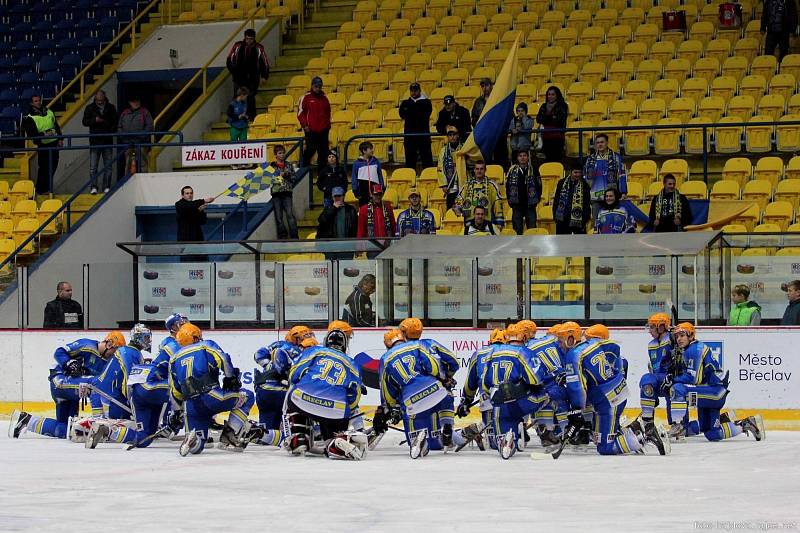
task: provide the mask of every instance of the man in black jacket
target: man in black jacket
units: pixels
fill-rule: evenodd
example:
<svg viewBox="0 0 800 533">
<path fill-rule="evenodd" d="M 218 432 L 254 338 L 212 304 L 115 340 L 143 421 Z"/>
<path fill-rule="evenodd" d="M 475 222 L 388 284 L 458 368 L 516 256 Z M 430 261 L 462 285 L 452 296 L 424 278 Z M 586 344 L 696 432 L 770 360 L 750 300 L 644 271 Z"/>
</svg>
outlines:
<svg viewBox="0 0 800 533">
<path fill-rule="evenodd" d="M 269 73 L 269 62 L 264 47 L 256 41 L 256 31 L 248 28 L 244 33 L 244 40 L 236 42 L 231 49 L 226 60 L 226 65 L 232 76 L 234 84 L 234 95 L 242 85 L 250 91 L 247 100 L 249 121 L 253 121 L 256 115 L 256 96 L 261 79 L 267 80 Z"/>
<path fill-rule="evenodd" d="M 202 227 L 207 221 L 207 216 L 206 211 L 207 205 L 214 201 L 214 197 L 210 197 L 198 200 L 193 200 L 193 189 L 189 186 L 184 186 L 181 191 L 182 198 L 175 203 L 177 224 L 177 242 L 203 241 L 204 237 Z"/>
<path fill-rule="evenodd" d="M 693 217 L 688 199 L 677 190 L 675 177 L 671 174 L 665 174 L 663 178 L 663 188 L 661 192 L 653 197 L 650 205 L 648 228 L 655 232 L 676 232 L 685 231 L 684 226 L 692 224 Z"/>
<path fill-rule="evenodd" d="M 470 113 L 467 109 L 456 102 L 454 96 L 448 95 L 443 99 L 444 107 L 439 113 L 435 126 L 437 132 L 443 135 L 447 133 L 447 126 L 454 126 L 458 131 L 462 140 L 465 140 L 471 131 Z"/>
<path fill-rule="evenodd" d="M 338 239 L 355 238 L 357 234 L 358 222 L 358 211 L 352 206 L 344 202 L 344 189 L 341 187 L 334 187 L 331 192 L 332 196 L 332 205 L 324 208 L 318 219 L 317 238 L 334 238 Z M 326 253 L 326 258 L 330 260 L 337 259 L 352 259 L 353 255 L 351 252 L 338 252 L 334 253 Z"/>
<path fill-rule="evenodd" d="M 800 280 L 793 280 L 786 284 L 787 297 L 789 302 L 782 318 L 781 325 L 794 326 L 800 326 Z"/>
<path fill-rule="evenodd" d="M 429 133 L 430 129 L 429 123 L 432 112 L 432 105 L 430 100 L 422 93 L 420 84 L 415 82 L 410 85 L 410 97 L 402 101 L 399 108 L 399 115 L 404 121 L 404 133 L 411 134 Z M 418 159 L 421 160 L 423 168 L 433 167 L 433 162 L 431 148 L 431 139 L 429 135 L 418 136 L 404 137 L 404 143 L 406 163 L 406 167 L 415 169 Z"/>
<path fill-rule="evenodd" d="M 103 90 L 98 90 L 94 97 L 94 101 L 85 107 L 82 124 L 89 128 L 89 133 L 93 135 L 89 140 L 90 147 L 90 175 L 92 179 L 91 194 L 96 194 L 99 188 L 98 177 L 98 166 L 101 156 L 103 161 L 102 171 L 104 192 L 108 192 L 111 184 L 113 166 L 111 162 L 113 158 L 113 149 L 110 145 L 114 144 L 114 135 L 94 136 L 102 134 L 112 134 L 117 131 L 118 115 L 115 106 L 108 101 L 106 94 Z M 102 148 L 94 148 L 102 145 L 107 145 Z"/>
<path fill-rule="evenodd" d="M 764 5 L 760 28 L 762 32 L 766 32 L 764 55 L 774 55 L 776 47 L 780 47 L 779 62 L 789 53 L 790 35 L 796 32 L 798 24 L 798 10 L 794 0 L 764 0 Z"/>
<path fill-rule="evenodd" d="M 374 293 L 376 288 L 376 279 L 374 275 L 366 273 L 354 288 L 353 292 L 347 297 L 342 314 L 342 320 L 347 321 L 351 326 L 360 327 L 375 327 L 375 313 L 372 307 L 372 302 L 369 296 Z"/>
<path fill-rule="evenodd" d="M 54 329 L 84 329 L 84 318 L 82 308 L 80 304 L 72 299 L 73 290 L 71 284 L 61 280 L 57 285 L 57 297 L 53 300 L 47 303 L 44 312 L 43 327 Z"/>
</svg>

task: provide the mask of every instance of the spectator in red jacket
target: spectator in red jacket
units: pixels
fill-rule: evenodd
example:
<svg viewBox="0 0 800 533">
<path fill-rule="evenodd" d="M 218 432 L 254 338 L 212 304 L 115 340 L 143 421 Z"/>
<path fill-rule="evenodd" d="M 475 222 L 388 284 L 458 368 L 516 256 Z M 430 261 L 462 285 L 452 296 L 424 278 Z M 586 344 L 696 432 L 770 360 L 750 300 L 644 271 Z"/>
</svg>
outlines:
<svg viewBox="0 0 800 533">
<path fill-rule="evenodd" d="M 396 223 L 391 203 L 383 201 L 383 187 L 378 184 L 373 184 L 371 191 L 371 201 L 360 208 L 359 213 L 357 238 L 374 238 L 391 237 L 395 235 L 396 231 Z"/>
<path fill-rule="evenodd" d="M 236 42 L 231 49 L 226 60 L 226 65 L 232 76 L 234 83 L 234 95 L 238 93 L 239 87 L 246 87 L 249 92 L 247 99 L 247 113 L 249 121 L 253 121 L 256 115 L 256 95 L 261 79 L 267 80 L 269 73 L 269 62 L 264 47 L 256 41 L 256 31 L 248 28 L 244 33 L 244 40 Z"/>
<path fill-rule="evenodd" d="M 305 133 L 305 150 L 303 154 L 303 166 L 309 166 L 315 152 L 317 155 L 317 164 L 320 169 L 326 165 L 328 151 L 329 135 L 331 124 L 331 107 L 326 95 L 322 90 L 323 84 L 322 80 L 319 76 L 312 78 L 311 89 L 300 100 L 298 112 L 298 120 Z"/>
</svg>

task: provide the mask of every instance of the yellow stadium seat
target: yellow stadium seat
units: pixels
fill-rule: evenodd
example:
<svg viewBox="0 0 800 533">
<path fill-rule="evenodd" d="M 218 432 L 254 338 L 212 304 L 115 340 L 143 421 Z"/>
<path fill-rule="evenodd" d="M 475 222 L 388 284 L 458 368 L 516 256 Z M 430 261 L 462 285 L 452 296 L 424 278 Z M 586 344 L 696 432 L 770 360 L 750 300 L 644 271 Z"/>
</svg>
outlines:
<svg viewBox="0 0 800 533">
<path fill-rule="evenodd" d="M 408 34 L 416 35 L 422 41 L 435 32 L 437 28 L 437 20 L 426 16 L 415 19 L 397 19 L 391 22 L 387 29 L 387 36 L 394 37 L 396 41 Z M 446 21 L 442 20 L 442 25 L 439 26 L 440 32 L 447 37 L 449 31 L 456 33 L 460 27 L 461 22 L 459 18 L 457 29 L 449 28 L 444 24 Z M 406 23 L 410 23 L 410 20 L 414 20 L 413 25 L 409 30 L 403 27 Z"/>
<path fill-rule="evenodd" d="M 590 61 L 585 63 L 581 69 L 579 81 L 584 81 L 592 84 L 593 86 L 597 84 L 605 78 L 607 67 L 605 63 L 600 61 Z"/>
<path fill-rule="evenodd" d="M 659 28 L 656 24 L 647 23 L 635 26 L 635 40 L 645 43 L 649 47 L 657 41 L 659 37 Z"/>
<path fill-rule="evenodd" d="M 634 70 L 634 63 L 629 60 L 619 60 L 611 63 L 608 69 L 607 82 L 602 82 L 600 83 L 615 82 L 621 85 L 620 87 L 627 83 L 631 79 L 633 78 Z"/>
<path fill-rule="evenodd" d="M 719 75 L 720 67 L 720 63 L 716 58 L 710 57 L 703 57 L 696 60 L 693 67 L 693 75 L 696 77 L 701 77 L 706 79 L 709 84 L 715 77 Z"/>
<path fill-rule="evenodd" d="M 13 238 L 13 226 L 14 228 L 13 220 L 9 218 L 0 218 L 0 243 L 8 239 Z M 0 262 L 6 257 L 0 249 Z"/>
<path fill-rule="evenodd" d="M 389 88 L 396 91 L 400 94 L 404 94 L 408 89 L 411 83 L 417 80 L 417 77 L 415 72 L 411 70 L 405 70 L 396 72 L 389 83 Z"/>
<path fill-rule="evenodd" d="M 348 96 L 356 92 L 361 91 L 363 84 L 363 78 L 360 72 L 355 72 L 351 73 L 347 73 L 341 76 L 338 81 L 337 91 L 343 93 Z M 373 56 L 364 56 L 367 57 L 375 57 Z"/>
<path fill-rule="evenodd" d="M 335 92 L 327 94 L 329 102 L 331 106 L 332 111 L 340 110 L 345 108 L 347 99 L 345 94 L 342 92 Z M 280 122 L 280 116 L 279 119 Z"/>
<path fill-rule="evenodd" d="M 583 130 L 579 133 L 578 131 L 569 131 L 565 133 L 565 149 L 567 157 L 574 157 L 585 156 L 588 152 L 592 136 L 592 132 Z M 567 122 L 567 128 L 588 128 L 594 126 L 594 123 L 584 120 Z"/>
<path fill-rule="evenodd" d="M 691 70 L 691 64 L 689 60 L 685 58 L 677 58 L 668 62 L 664 67 L 664 77 L 675 79 L 679 85 L 688 77 Z"/>
<path fill-rule="evenodd" d="M 533 267 L 535 276 L 540 279 L 556 279 L 564 273 L 566 266 L 566 259 L 562 257 L 539 257 Z"/>
<path fill-rule="evenodd" d="M 645 129 L 639 130 L 625 130 L 624 137 L 625 151 L 626 155 L 646 155 L 650 153 L 650 140 L 653 130 Z M 631 120 L 627 126 L 651 126 L 653 121 L 640 118 Z"/>
<path fill-rule="evenodd" d="M 513 28 L 523 32 L 523 34 L 527 34 L 532 31 L 537 27 L 539 18 L 538 13 L 534 12 L 530 10 L 519 14 L 514 17 Z"/>
<path fill-rule="evenodd" d="M 628 188 L 627 197 L 630 201 L 636 204 L 640 203 L 644 197 L 644 190 L 642 184 L 638 182 L 629 181 L 627 185 Z"/>
<path fill-rule="evenodd" d="M 587 121 L 596 124 L 607 117 L 608 113 L 608 103 L 604 100 L 590 100 L 585 102 L 580 112 L 581 121 Z"/>
<path fill-rule="evenodd" d="M 752 164 L 749 159 L 740 157 L 735 157 L 727 160 L 723 168 L 722 175 L 723 180 L 729 180 L 736 181 L 738 184 L 742 185 L 751 178 L 753 171 Z"/>
<path fill-rule="evenodd" d="M 737 181 L 729 180 L 718 180 L 713 186 L 710 195 L 710 200 L 739 200 L 741 195 L 740 185 Z"/>
<path fill-rule="evenodd" d="M 751 96 L 756 101 L 765 94 L 767 84 L 766 80 L 763 76 L 751 74 L 742 78 L 739 84 L 739 95 Z"/>
<path fill-rule="evenodd" d="M 605 33 L 602 28 L 595 26 L 589 26 L 582 31 L 578 42 L 578 46 L 582 46 L 581 51 L 586 50 L 582 47 L 587 47 L 589 50 L 589 59 L 591 56 L 591 51 L 595 49 L 605 38 Z M 568 50 L 568 57 L 570 56 L 570 52 Z M 584 62 L 589 60 L 584 58 Z M 574 46 L 570 48 L 570 50 L 575 47 Z"/>
<path fill-rule="evenodd" d="M 744 128 L 737 125 L 729 125 L 732 123 L 740 123 L 746 120 L 739 116 L 728 116 L 720 119 L 715 129 L 716 149 L 717 153 L 735 153 L 741 151 L 741 140 Z"/>
<path fill-rule="evenodd" d="M 360 0 L 356 5 L 353 11 L 353 20 L 361 23 L 362 25 L 371 20 L 377 11 L 377 3 L 371 0 Z"/>
<path fill-rule="evenodd" d="M 724 113 L 725 107 L 725 100 L 720 96 L 709 96 L 700 100 L 697 113 L 700 116 L 708 117 L 709 122 L 717 122 Z"/>
<path fill-rule="evenodd" d="M 540 28 L 548 29 L 553 35 L 559 28 L 563 27 L 566 18 L 564 12 L 557 10 L 552 10 L 544 13 L 540 19 Z"/>
<path fill-rule="evenodd" d="M 761 75 L 769 82 L 777 70 L 777 60 L 775 56 L 761 55 L 755 57 L 751 63 L 750 70 L 751 75 Z"/>
<path fill-rule="evenodd" d="M 715 32 L 714 26 L 711 22 L 699 21 L 701 22 L 696 22 L 690 26 L 689 34 L 689 38 L 697 40 L 701 42 L 709 42 L 712 38 Z"/>
<path fill-rule="evenodd" d="M 703 49 L 703 42 L 695 39 L 690 39 L 680 43 L 676 52 L 676 58 L 686 59 L 692 64 L 702 57 Z"/>
<path fill-rule="evenodd" d="M 527 47 L 536 49 L 539 52 L 546 47 L 551 45 L 552 41 L 552 33 L 550 30 L 543 28 L 539 28 L 529 32 L 527 36 Z"/>
<path fill-rule="evenodd" d="M 697 102 L 698 102 L 708 94 L 709 81 L 704 78 L 691 77 L 686 79 L 683 83 L 681 89 L 681 97 L 689 98 Z"/>
<path fill-rule="evenodd" d="M 633 162 L 628 172 L 628 178 L 629 182 L 635 182 L 639 183 L 644 187 L 649 186 L 649 184 L 656 180 L 657 172 L 657 166 L 655 162 L 651 160 L 638 160 Z"/>
<path fill-rule="evenodd" d="M 14 182 L 10 190 L 7 195 L 8 200 L 13 208 L 17 203 L 23 200 L 30 200 L 34 199 L 35 189 L 33 181 L 29 180 L 19 180 Z"/>
<path fill-rule="evenodd" d="M 636 101 L 629 99 L 620 99 L 613 102 L 610 112 L 610 118 L 623 124 L 626 124 L 632 120 L 636 113 Z"/>
<path fill-rule="evenodd" d="M 9 189 L 9 182 L 7 181 L 0 181 L 0 201 L 4 201 L 8 199 Z"/>
<path fill-rule="evenodd" d="M 653 98 L 661 100 L 665 107 L 675 98 L 678 96 L 679 86 L 678 80 L 671 78 L 667 78 L 656 81 L 651 92 Z"/>
<path fill-rule="evenodd" d="M 479 97 L 480 93 L 480 87 L 476 85 L 467 85 L 459 88 L 456 92 L 455 96 L 457 101 L 466 102 L 472 102 Z"/>
<path fill-rule="evenodd" d="M 793 205 L 798 205 L 800 202 L 800 179 L 787 178 L 779 181 L 775 190 L 775 194 L 774 196 L 776 201 L 788 201 Z"/>
<path fill-rule="evenodd" d="M 761 157 L 757 162 L 753 172 L 754 179 L 765 180 L 770 182 L 774 186 L 776 186 L 779 180 L 784 174 L 784 167 L 783 162 L 779 157 L 771 156 L 767 156 L 765 157 Z"/>
<path fill-rule="evenodd" d="M 35 216 L 20 219 L 15 224 L 15 226 L 12 232 L 15 246 L 19 247 L 25 240 L 29 238 L 31 234 L 37 230 L 39 226 L 39 221 Z M 17 252 L 18 257 L 19 256 L 33 255 L 36 251 L 36 243 L 38 239 L 33 239 L 25 245 L 22 249 Z"/>
<path fill-rule="evenodd" d="M 663 176 L 667 174 L 672 174 L 676 179 L 677 184 L 680 186 L 681 184 L 689 179 L 689 167 L 687 161 L 684 159 L 668 159 L 663 162 L 659 171 L 659 180 L 663 180 Z"/>
<path fill-rule="evenodd" d="M 761 211 L 758 206 L 754 203 L 746 211 L 735 218 L 731 223 L 744 225 L 748 232 L 752 231 L 755 225 L 757 224 L 761 217 Z"/>
<path fill-rule="evenodd" d="M 780 93 L 776 93 L 774 94 L 768 94 L 761 97 L 758 101 L 757 111 L 759 115 L 769 115 L 774 121 L 784 115 L 786 104 L 785 97 Z"/>
<path fill-rule="evenodd" d="M 471 50 L 473 45 L 473 38 L 471 34 L 467 33 L 457 33 L 448 39 L 448 51 L 453 51 L 460 57 L 469 50 Z"/>
<path fill-rule="evenodd" d="M 730 99 L 727 108 L 727 114 L 729 117 L 734 116 L 740 117 L 740 122 L 748 120 L 753 115 L 755 106 L 755 100 L 752 96 L 738 95 Z"/>
<path fill-rule="evenodd" d="M 787 99 L 793 95 L 797 90 L 797 79 L 793 74 L 782 72 L 773 76 L 769 83 L 769 94 L 776 95 L 780 95 Z"/>
<path fill-rule="evenodd" d="M 727 224 L 720 229 L 726 233 L 747 233 L 747 226 L 740 224 Z"/>
<path fill-rule="evenodd" d="M 642 8 L 633 6 L 635 7 L 629 7 L 622 10 L 618 19 L 618 24 L 622 25 L 626 25 L 632 28 L 639 26 L 645 22 L 645 13 Z M 608 1 L 605 6 L 611 5 Z"/>
<path fill-rule="evenodd" d="M 750 248 L 743 249 L 741 256 L 744 257 L 759 257 L 768 256 L 772 255 L 772 249 L 765 247 L 754 247 Z"/>
<path fill-rule="evenodd" d="M 659 98 L 652 98 L 643 100 L 639 107 L 639 118 L 648 120 L 652 123 L 655 123 L 662 118 L 663 118 L 666 112 L 666 106 L 663 99 Z"/>
<path fill-rule="evenodd" d="M 57 199 L 48 199 L 43 202 L 37 211 L 37 216 L 39 225 L 44 224 L 47 220 L 49 218 L 61 208 L 63 204 L 61 200 Z M 42 231 L 41 235 L 52 235 L 57 234 L 60 230 L 60 221 L 63 215 L 60 215 L 48 224 Z"/>
<path fill-rule="evenodd" d="M 736 78 L 728 75 L 723 75 L 717 77 L 712 80 L 710 92 L 711 96 L 720 97 L 725 102 L 732 98 L 736 92 L 737 86 Z"/>
<path fill-rule="evenodd" d="M 654 130 L 654 153 L 660 155 L 673 155 L 679 153 L 680 147 L 681 130 L 680 125 L 684 122 L 680 119 L 671 117 L 659 120 L 657 124 L 661 126 L 674 126 L 669 128 Z"/>
<path fill-rule="evenodd" d="M 571 115 L 581 109 L 584 103 L 592 97 L 593 91 L 592 85 L 590 83 L 581 81 L 571 83 L 564 94 L 566 100 L 569 106 Z"/>
<path fill-rule="evenodd" d="M 379 72 L 371 72 L 363 83 L 363 90 L 369 92 L 374 96 L 376 96 L 387 88 L 389 84 L 389 73 L 377 71 Z"/>
<path fill-rule="evenodd" d="M 396 48 L 396 38 L 389 36 L 381 37 L 375 40 L 371 52 L 375 56 L 380 60 L 381 60 L 388 55 L 394 53 Z"/>
<path fill-rule="evenodd" d="M 486 31 L 487 21 L 487 16 L 480 14 L 473 14 L 453 12 L 453 15 L 462 17 L 463 21 L 462 28 L 463 32 L 470 34 L 474 39 L 479 34 Z M 470 6 L 474 8 L 474 3 Z"/>
<path fill-rule="evenodd" d="M 564 49 L 559 46 L 548 46 L 541 50 L 539 57 L 539 62 L 548 65 L 552 71 L 556 65 L 564 61 L 565 57 Z"/>
<path fill-rule="evenodd" d="M 667 115 L 670 118 L 677 118 L 681 123 L 686 124 L 694 116 L 696 108 L 695 102 L 692 98 L 679 97 L 672 100 L 668 106 Z"/>
<path fill-rule="evenodd" d="M 383 118 L 382 112 L 378 109 L 363 109 L 358 113 L 356 123 L 357 127 L 368 131 L 373 130 L 381 126 Z"/>
<path fill-rule="evenodd" d="M 399 16 L 401 8 L 400 0 L 381 0 L 377 8 L 377 18 L 385 23 L 388 23 Z"/>
<path fill-rule="evenodd" d="M 645 200 L 648 201 L 659 194 L 663 189 L 663 183 L 660 181 L 656 181 L 649 184 L 647 188 L 647 192 Z"/>
<path fill-rule="evenodd" d="M 485 66 L 492 68 L 499 73 L 500 70 L 508 57 L 510 50 L 503 48 L 491 50 L 487 56 L 486 55 Z"/>
<path fill-rule="evenodd" d="M 763 210 L 771 198 L 773 188 L 772 183 L 766 180 L 752 180 L 745 183 L 745 186 L 742 195 L 742 200 L 750 200 L 756 202 L 759 206 L 759 208 Z"/>
<path fill-rule="evenodd" d="M 793 76 L 796 80 L 800 80 L 800 54 L 795 53 L 785 55 L 782 60 L 780 66 L 780 70 L 781 74 L 789 74 Z"/>
<path fill-rule="evenodd" d="M 725 59 L 722 65 L 722 75 L 732 77 L 736 83 L 743 78 L 749 66 L 750 59 L 744 56 L 735 55 Z"/>
<path fill-rule="evenodd" d="M 346 21 L 341 25 L 337 31 L 337 39 L 341 40 L 345 42 L 360 37 L 362 26 L 361 22 L 355 21 Z"/>
<path fill-rule="evenodd" d="M 379 38 L 384 36 L 386 29 L 386 23 L 382 20 L 370 20 L 364 25 L 361 33 L 361 37 L 374 41 Z"/>
<path fill-rule="evenodd" d="M 441 59 L 438 67 L 437 65 L 436 58 L 438 54 L 443 53 L 447 47 L 447 37 L 442 34 L 432 34 L 422 40 L 421 51 L 429 53 L 434 59 L 432 64 L 434 68 L 441 68 L 444 66 L 443 70 L 447 70 L 447 68 L 451 68 L 457 64 L 458 56 L 455 52 L 451 51 L 446 52 L 453 55 L 443 56 L 447 60 Z"/>
<path fill-rule="evenodd" d="M 593 26 L 602 28 L 604 32 L 607 32 L 612 26 L 616 24 L 618 17 L 618 10 L 611 8 L 605 8 L 595 11 L 593 22 Z"/>
<path fill-rule="evenodd" d="M 522 75 L 523 79 L 525 74 L 530 67 L 535 65 L 538 60 L 538 50 L 531 48 L 518 48 L 518 75 Z"/>
<path fill-rule="evenodd" d="M 777 256 L 800 256 L 800 247 L 786 247 L 779 250 L 774 254 Z"/>
<path fill-rule="evenodd" d="M 746 37 L 738 40 L 734 45 L 734 55 L 744 57 L 750 62 L 757 56 L 760 48 L 760 34 L 758 39 Z"/>
<path fill-rule="evenodd" d="M 396 53 L 404 57 L 408 62 L 408 59 L 419 51 L 421 45 L 421 41 L 419 37 L 415 35 L 407 35 L 400 38 L 397 42 L 395 49 Z"/>
<path fill-rule="evenodd" d="M 566 50 L 577 43 L 578 39 L 578 30 L 573 27 L 567 27 L 565 28 L 561 28 L 556 31 L 553 36 L 553 45 L 560 46 Z"/>
<path fill-rule="evenodd" d="M 288 112 L 280 115 L 277 117 L 275 132 L 287 136 L 293 136 L 300 128 L 297 116 L 294 112 Z"/>
<path fill-rule="evenodd" d="M 430 94 L 433 90 L 440 87 L 443 75 L 441 70 L 434 68 L 432 69 L 426 69 L 419 73 L 418 80 L 424 93 Z"/>
<path fill-rule="evenodd" d="M 501 4 L 501 0 L 482 0 L 481 2 L 477 2 L 475 6 L 477 12 L 485 15 L 490 16 L 500 11 Z"/>
<path fill-rule="evenodd" d="M 479 83 L 483 78 L 487 78 L 494 82 L 496 78 L 496 70 L 492 67 L 480 67 L 473 69 L 470 75 L 470 83 L 472 86 L 479 87 Z"/>
<path fill-rule="evenodd" d="M 636 70 L 635 78 L 638 80 L 647 81 L 652 87 L 660 79 L 663 73 L 663 67 L 662 62 L 658 59 L 646 59 L 640 62 Z"/>
<path fill-rule="evenodd" d="M 703 128 L 697 127 L 686 127 L 684 130 L 684 151 L 688 154 L 701 154 L 710 149 L 712 145 L 712 134 L 713 128 L 705 128 L 705 145 L 704 147 Z M 700 116 L 690 119 L 688 125 L 697 124 L 709 124 L 713 122 L 711 117 L 699 113 Z"/>
<path fill-rule="evenodd" d="M 276 95 L 273 99 L 269 107 L 270 112 L 274 115 L 279 115 L 294 110 L 294 99 L 289 95 Z"/>
<path fill-rule="evenodd" d="M 415 21 L 424 15 L 425 11 L 426 5 L 424 0 L 407 0 L 403 2 L 401 9 L 402 17 L 410 21 Z"/>
<path fill-rule="evenodd" d="M 710 41 L 706 46 L 705 55 L 707 57 L 712 57 L 717 59 L 721 64 L 731 55 L 731 42 L 727 39 L 722 39 L 718 38 Z"/>
<path fill-rule="evenodd" d="M 633 41 L 624 45 L 622 52 L 622 59 L 631 61 L 634 65 L 638 65 L 643 60 L 644 60 L 648 53 L 648 43 L 641 41 Z"/>
<path fill-rule="evenodd" d="M 608 66 L 619 58 L 619 46 L 614 43 L 608 42 L 599 45 L 595 50 L 593 57 L 595 61 L 601 62 Z"/>
<path fill-rule="evenodd" d="M 406 69 L 415 73 L 418 74 L 424 70 L 431 68 L 431 55 L 426 52 L 418 52 L 411 55 L 406 62 Z"/>
<path fill-rule="evenodd" d="M 771 125 L 757 125 L 748 125 L 745 129 L 745 147 L 748 152 L 759 153 L 768 152 L 772 150 L 772 138 L 775 128 Z M 755 115 L 748 120 L 752 123 L 763 123 L 772 121 L 772 117 L 765 115 Z"/>
<path fill-rule="evenodd" d="M 793 205 L 787 201 L 777 201 L 767 204 L 762 217 L 762 222 L 775 224 L 779 226 L 781 231 L 786 231 L 787 226 L 794 220 L 794 212 Z"/>
<path fill-rule="evenodd" d="M 779 124 L 776 128 L 776 146 L 779 151 L 786 152 L 795 152 L 800 150 L 800 126 L 796 125 L 785 125 Z M 792 121 L 796 122 L 800 121 L 800 111 L 797 113 L 784 115 L 778 122 L 788 122 Z"/>
<path fill-rule="evenodd" d="M 538 87 L 550 80 L 551 70 L 548 64 L 532 64 L 527 70 L 524 77 L 525 83 L 537 86 Z"/>
<path fill-rule="evenodd" d="M 706 183 L 702 181 L 691 180 L 685 182 L 680 188 L 680 192 L 689 199 L 693 199 L 704 200 L 708 198 L 708 191 Z"/>
<path fill-rule="evenodd" d="M 458 66 L 466 69 L 471 72 L 475 69 L 483 66 L 485 59 L 485 53 L 479 50 L 471 50 L 463 53 L 460 57 Z"/>
<path fill-rule="evenodd" d="M 666 41 L 661 41 L 653 44 L 649 49 L 648 58 L 658 60 L 665 64 L 674 58 L 676 50 L 674 42 Z"/>
<path fill-rule="evenodd" d="M 339 79 L 345 74 L 352 73 L 354 68 L 355 62 L 353 57 L 349 56 L 341 56 L 343 57 L 338 57 L 333 60 L 330 65 L 330 73 L 334 75 Z"/>
<path fill-rule="evenodd" d="M 788 162 L 786 166 L 785 173 L 785 179 L 800 179 L 800 156 L 793 156 Z"/>
<path fill-rule="evenodd" d="M 15 226 L 21 220 L 25 218 L 35 218 L 36 216 L 37 206 L 35 200 L 29 199 L 24 199 L 16 202 L 13 206 L 10 215 L 14 222 Z"/>
<path fill-rule="evenodd" d="M 796 233 L 800 233 L 800 223 L 795 222 L 797 223 L 790 224 L 787 228 L 787 232 Z"/>
<path fill-rule="evenodd" d="M 329 64 L 327 59 L 323 57 L 316 57 L 310 59 L 307 64 L 304 70 L 304 74 L 311 76 L 313 75 L 317 75 L 321 73 L 327 73 L 329 68 Z"/>
<path fill-rule="evenodd" d="M 650 96 L 650 83 L 645 80 L 637 80 L 630 80 L 626 85 L 623 93 L 625 98 L 633 102 L 637 105 Z M 612 110 L 614 105 L 617 102 L 612 102 Z"/>
</svg>

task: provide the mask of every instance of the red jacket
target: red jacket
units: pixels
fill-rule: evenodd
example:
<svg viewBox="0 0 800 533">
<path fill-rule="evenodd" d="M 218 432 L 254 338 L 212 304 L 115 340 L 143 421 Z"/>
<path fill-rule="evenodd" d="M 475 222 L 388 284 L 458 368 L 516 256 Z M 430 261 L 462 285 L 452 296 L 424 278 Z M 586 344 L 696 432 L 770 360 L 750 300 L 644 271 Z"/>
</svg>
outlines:
<svg viewBox="0 0 800 533">
<path fill-rule="evenodd" d="M 379 208 L 374 209 L 374 222 L 373 226 L 374 232 L 373 238 L 384 237 L 393 237 L 396 233 L 396 223 L 391 202 L 383 202 L 389 215 L 390 229 L 391 233 L 387 236 L 385 230 L 386 229 L 383 214 L 383 210 Z M 358 218 L 358 225 L 357 238 L 370 238 L 368 227 L 368 203 L 360 207 Z"/>
<path fill-rule="evenodd" d="M 315 133 L 320 133 L 330 129 L 331 125 L 331 107 L 326 95 L 324 93 L 316 94 L 310 91 L 301 98 L 297 115 L 301 127 L 306 128 Z"/>
</svg>

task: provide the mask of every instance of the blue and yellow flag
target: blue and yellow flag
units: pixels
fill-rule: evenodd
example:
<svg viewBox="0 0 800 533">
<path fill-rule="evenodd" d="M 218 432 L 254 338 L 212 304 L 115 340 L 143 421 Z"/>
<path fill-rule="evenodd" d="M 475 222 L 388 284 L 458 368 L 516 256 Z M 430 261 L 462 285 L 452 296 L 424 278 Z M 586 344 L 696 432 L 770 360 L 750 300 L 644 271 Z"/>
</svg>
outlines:
<svg viewBox="0 0 800 533">
<path fill-rule="evenodd" d="M 257 166 L 254 170 L 250 171 L 241 179 L 221 193 L 231 197 L 247 200 L 252 196 L 271 187 L 276 178 L 280 178 L 280 171 L 268 164 L 264 163 Z"/>
<path fill-rule="evenodd" d="M 454 154 L 458 176 L 462 180 L 466 180 L 466 158 L 477 160 L 486 160 L 490 158 L 499 139 L 507 134 L 510 122 L 514 113 L 516 89 L 518 81 L 517 74 L 518 37 L 500 71 L 491 93 L 479 118 L 472 132 L 460 150 Z"/>
</svg>

